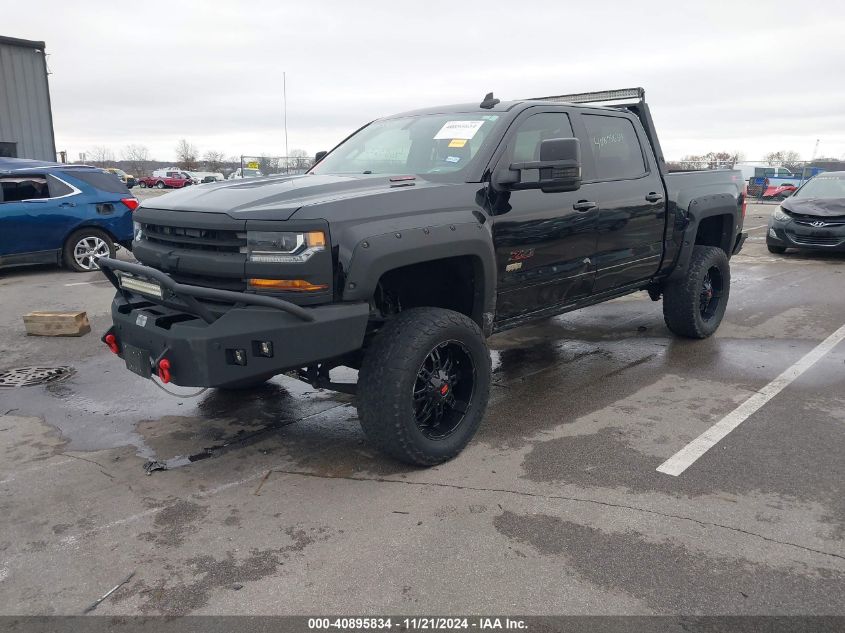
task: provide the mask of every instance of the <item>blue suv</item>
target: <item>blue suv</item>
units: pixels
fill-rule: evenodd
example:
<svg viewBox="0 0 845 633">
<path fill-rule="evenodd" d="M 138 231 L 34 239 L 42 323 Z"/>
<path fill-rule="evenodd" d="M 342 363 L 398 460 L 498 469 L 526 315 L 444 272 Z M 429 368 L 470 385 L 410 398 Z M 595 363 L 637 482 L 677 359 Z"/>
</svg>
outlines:
<svg viewBox="0 0 845 633">
<path fill-rule="evenodd" d="M 133 236 L 132 213 L 139 204 L 119 178 L 93 167 L 68 165 L 20 159 L 0 158 L 0 267 L 23 264 L 52 263 L 63 265 L 77 272 L 98 270 L 97 259 L 102 256 L 114 257 L 117 243 L 130 249 Z"/>
</svg>

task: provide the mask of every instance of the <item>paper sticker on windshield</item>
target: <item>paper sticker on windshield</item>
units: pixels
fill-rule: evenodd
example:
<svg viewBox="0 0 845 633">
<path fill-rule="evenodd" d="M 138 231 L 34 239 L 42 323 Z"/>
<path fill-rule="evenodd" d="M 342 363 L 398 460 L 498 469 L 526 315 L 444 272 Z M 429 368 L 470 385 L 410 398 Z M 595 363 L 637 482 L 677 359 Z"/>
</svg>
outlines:
<svg viewBox="0 0 845 633">
<path fill-rule="evenodd" d="M 452 163 L 456 163 L 460 161 L 460 157 L 452 156 L 448 156 L 444 159 L 448 162 Z"/>
<path fill-rule="evenodd" d="M 449 148 L 461 148 L 465 146 L 468 140 L 464 139 L 452 139 L 448 145 Z"/>
<path fill-rule="evenodd" d="M 434 140 L 449 139 L 462 139 L 471 140 L 486 121 L 479 120 L 477 121 L 447 121 L 433 138 Z"/>
</svg>

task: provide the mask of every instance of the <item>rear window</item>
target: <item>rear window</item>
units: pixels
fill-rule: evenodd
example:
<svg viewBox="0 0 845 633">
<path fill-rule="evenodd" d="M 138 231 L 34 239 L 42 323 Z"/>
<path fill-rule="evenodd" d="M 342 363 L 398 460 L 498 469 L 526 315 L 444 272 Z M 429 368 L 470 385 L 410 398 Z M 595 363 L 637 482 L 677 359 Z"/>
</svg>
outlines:
<svg viewBox="0 0 845 633">
<path fill-rule="evenodd" d="M 112 193 L 129 195 L 129 191 L 125 185 L 114 175 L 98 171 L 81 171 L 64 171 L 63 173 L 71 177 L 84 182 L 99 190 Z"/>
<path fill-rule="evenodd" d="M 627 118 L 599 115 L 583 115 L 596 168 L 596 180 L 636 178 L 643 175 L 646 170 L 641 147 L 632 122 Z"/>
</svg>

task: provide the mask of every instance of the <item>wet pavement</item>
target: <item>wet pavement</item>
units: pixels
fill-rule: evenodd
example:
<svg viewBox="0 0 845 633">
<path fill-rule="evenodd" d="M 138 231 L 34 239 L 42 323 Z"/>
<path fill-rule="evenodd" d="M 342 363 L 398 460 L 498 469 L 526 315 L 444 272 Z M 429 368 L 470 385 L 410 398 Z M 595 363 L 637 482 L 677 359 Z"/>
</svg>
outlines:
<svg viewBox="0 0 845 633">
<path fill-rule="evenodd" d="M 127 372 L 97 339 L 107 326 L 111 288 L 95 274 L 77 275 L 44 267 L 0 272 L 0 369 L 39 364 L 72 365 L 75 375 L 49 386 L 0 390 L 0 614 L 76 614 L 134 571 L 135 575 L 97 608 L 99 614 L 463 613 L 586 614 L 845 614 L 845 465 L 845 342 L 838 345 L 676 478 L 656 471 L 660 464 L 742 403 L 845 323 L 845 256 L 770 255 L 762 239 L 771 207 L 753 206 L 746 223 L 753 237 L 732 266 L 734 282 L 726 319 L 715 338 L 697 342 L 674 339 L 663 325 L 661 307 L 642 293 L 498 335 L 491 340 L 495 376 L 488 412 L 476 439 L 458 459 L 430 470 L 413 469 L 381 457 L 364 441 L 351 396 L 321 391 L 285 376 L 249 392 L 208 391 L 180 399 Z M 77 339 L 27 338 L 20 316 L 31 309 L 87 309 L 93 333 Z M 173 468 L 144 474 L 149 461 L 165 462 Z M 354 380 L 354 372 L 338 371 L 336 380 Z"/>
</svg>

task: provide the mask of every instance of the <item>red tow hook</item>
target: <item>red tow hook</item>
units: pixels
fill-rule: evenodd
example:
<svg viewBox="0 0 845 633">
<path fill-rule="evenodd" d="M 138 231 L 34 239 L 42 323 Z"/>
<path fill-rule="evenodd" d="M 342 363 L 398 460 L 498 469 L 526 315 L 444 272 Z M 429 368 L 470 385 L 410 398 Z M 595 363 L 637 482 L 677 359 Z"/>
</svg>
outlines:
<svg viewBox="0 0 845 633">
<path fill-rule="evenodd" d="M 107 346 L 108 346 L 112 353 L 119 354 L 119 346 L 116 338 L 114 334 L 107 334 L 103 339 Z"/>
<path fill-rule="evenodd" d="M 169 359 L 164 358 L 159 360 L 157 366 L 157 372 L 158 376 L 162 382 L 166 384 L 170 382 L 171 376 L 170 369 L 171 365 Z"/>
</svg>

